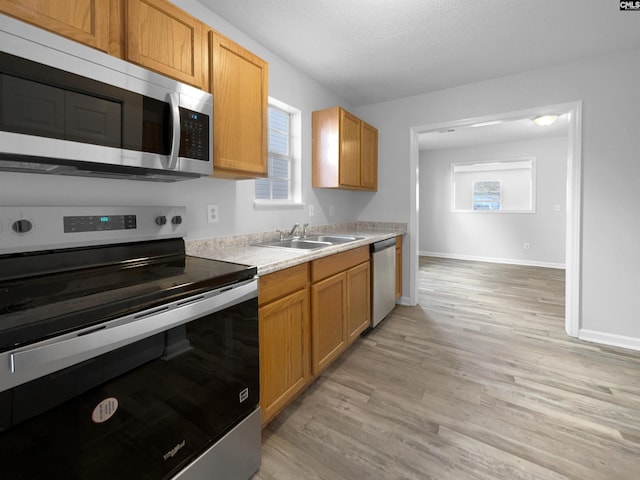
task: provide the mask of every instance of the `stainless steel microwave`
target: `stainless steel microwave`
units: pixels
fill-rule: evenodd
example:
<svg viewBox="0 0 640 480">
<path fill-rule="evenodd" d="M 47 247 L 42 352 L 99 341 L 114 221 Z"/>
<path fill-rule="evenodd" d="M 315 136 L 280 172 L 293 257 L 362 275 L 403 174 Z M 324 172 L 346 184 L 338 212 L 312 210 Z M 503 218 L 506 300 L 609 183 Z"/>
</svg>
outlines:
<svg viewBox="0 0 640 480">
<path fill-rule="evenodd" d="M 174 181 L 209 175 L 213 172 L 212 149 L 213 98 L 211 94 L 0 14 L 0 171 L 47 173 L 163 181 Z"/>
</svg>

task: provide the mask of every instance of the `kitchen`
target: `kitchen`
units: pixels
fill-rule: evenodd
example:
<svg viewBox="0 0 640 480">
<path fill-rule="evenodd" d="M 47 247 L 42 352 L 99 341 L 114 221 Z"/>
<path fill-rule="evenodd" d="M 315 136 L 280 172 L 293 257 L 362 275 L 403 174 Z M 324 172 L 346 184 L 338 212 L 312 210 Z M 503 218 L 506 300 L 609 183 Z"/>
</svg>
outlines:
<svg viewBox="0 0 640 480">
<path fill-rule="evenodd" d="M 1 205 L 185 205 L 190 212 L 200 212 L 189 218 L 189 238 L 195 239 L 288 229 L 296 222 L 316 225 L 364 220 L 409 223 L 403 269 L 403 303 L 416 302 L 411 290 L 415 288 L 416 240 L 411 234 L 416 231 L 411 216 L 416 183 L 412 173 L 408 131 L 416 126 L 581 99 L 585 106 L 583 155 L 584 173 L 583 194 L 584 204 L 582 238 L 583 243 L 581 329 L 594 340 L 638 349 L 640 332 L 636 319 L 637 303 L 635 291 L 638 257 L 635 239 L 640 230 L 638 219 L 629 206 L 635 199 L 635 181 L 639 178 L 637 162 L 633 162 L 639 147 L 634 128 L 637 118 L 638 44 L 626 43 L 637 48 L 589 59 L 581 60 L 505 77 L 382 103 L 361 104 L 352 110 L 380 130 L 379 193 L 311 189 L 311 169 L 301 169 L 304 206 L 295 206 L 285 210 L 253 209 L 253 181 L 234 181 L 223 179 L 202 179 L 163 185 L 140 182 L 3 173 L 0 177 Z M 180 1 L 177 5 L 269 62 L 269 95 L 302 110 L 303 159 L 311 156 L 311 111 L 334 105 L 350 106 L 347 102 L 253 40 L 250 33 L 240 31 L 196 1 Z M 206 221 L 206 206 L 210 204 L 219 205 L 220 222 L 212 226 Z M 635 18 L 633 12 L 620 12 L 615 5 L 615 15 Z M 402 159 L 406 168 L 399 168 L 391 159 Z M 315 215 L 310 217 L 308 207 L 315 205 Z"/>
</svg>

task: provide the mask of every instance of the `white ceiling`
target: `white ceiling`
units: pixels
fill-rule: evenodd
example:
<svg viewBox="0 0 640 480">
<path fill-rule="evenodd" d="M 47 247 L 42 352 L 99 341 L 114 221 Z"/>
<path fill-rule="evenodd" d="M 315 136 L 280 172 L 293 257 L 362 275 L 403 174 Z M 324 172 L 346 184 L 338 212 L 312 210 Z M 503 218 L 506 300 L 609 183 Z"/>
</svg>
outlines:
<svg viewBox="0 0 640 480">
<path fill-rule="evenodd" d="M 450 148 L 456 148 L 495 143 L 502 143 L 554 136 L 568 135 L 568 114 L 562 114 L 553 125 L 543 127 L 535 125 L 530 118 L 515 119 L 502 122 L 498 124 L 473 127 L 469 125 L 446 128 L 436 131 L 418 134 L 420 150 L 438 150 Z"/>
<path fill-rule="evenodd" d="M 640 12 L 620 12 L 618 0 L 197 0 L 269 49 L 307 73 L 353 106 L 369 104 L 475 82 L 620 50 L 640 47 Z"/>
</svg>

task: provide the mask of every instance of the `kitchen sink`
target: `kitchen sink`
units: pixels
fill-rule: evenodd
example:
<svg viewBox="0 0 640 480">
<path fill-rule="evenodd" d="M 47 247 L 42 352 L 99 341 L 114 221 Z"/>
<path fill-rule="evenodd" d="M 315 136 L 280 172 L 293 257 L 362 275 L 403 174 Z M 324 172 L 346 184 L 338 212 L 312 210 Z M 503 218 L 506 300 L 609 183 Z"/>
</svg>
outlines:
<svg viewBox="0 0 640 480">
<path fill-rule="evenodd" d="M 340 244 L 347 243 L 362 239 L 364 237 L 358 237 L 343 235 L 317 235 L 311 236 L 304 237 L 304 240 L 307 240 L 323 242 L 328 242 L 332 244 Z"/>
<path fill-rule="evenodd" d="M 277 241 L 279 240 L 253 244 L 256 246 L 268 247 L 283 248 L 305 250 L 313 250 L 326 247 L 334 245 L 332 243 L 324 241 L 318 241 L 303 239 L 287 239 L 289 240 Z"/>
<path fill-rule="evenodd" d="M 313 250 L 328 247 L 333 245 L 349 243 L 360 239 L 364 237 L 358 237 L 342 235 L 315 235 L 302 238 L 295 238 L 291 239 L 270 241 L 256 244 L 254 246 L 281 248 L 304 250 Z"/>
</svg>

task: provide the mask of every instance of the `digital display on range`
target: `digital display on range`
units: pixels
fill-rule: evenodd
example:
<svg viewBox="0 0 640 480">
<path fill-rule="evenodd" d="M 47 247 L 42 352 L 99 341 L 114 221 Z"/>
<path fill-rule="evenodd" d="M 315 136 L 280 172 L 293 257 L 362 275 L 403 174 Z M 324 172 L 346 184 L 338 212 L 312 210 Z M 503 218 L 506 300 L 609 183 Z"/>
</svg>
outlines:
<svg viewBox="0 0 640 480">
<path fill-rule="evenodd" d="M 136 215 L 94 215 L 92 216 L 67 216 L 63 217 L 64 227 L 64 232 L 68 233 L 119 230 L 136 229 Z"/>
</svg>

